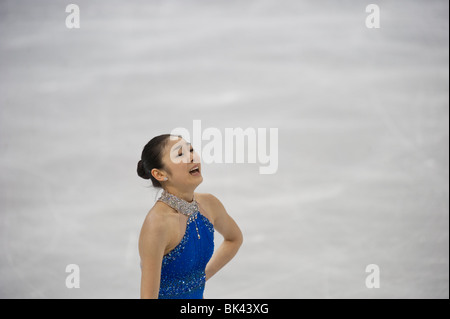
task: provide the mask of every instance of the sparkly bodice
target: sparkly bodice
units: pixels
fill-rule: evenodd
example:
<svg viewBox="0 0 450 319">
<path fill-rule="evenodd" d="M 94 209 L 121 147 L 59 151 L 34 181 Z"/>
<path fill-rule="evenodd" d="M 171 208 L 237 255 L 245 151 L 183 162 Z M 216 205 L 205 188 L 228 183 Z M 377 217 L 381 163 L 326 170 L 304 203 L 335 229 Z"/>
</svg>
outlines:
<svg viewBox="0 0 450 319">
<path fill-rule="evenodd" d="M 159 299 L 202 299 L 205 285 L 205 268 L 213 253 L 214 249 L 214 228 L 210 221 L 197 210 L 189 214 L 185 233 L 181 241 L 176 247 L 163 257 L 161 272 Z M 164 199 L 160 200 L 167 203 Z"/>
</svg>

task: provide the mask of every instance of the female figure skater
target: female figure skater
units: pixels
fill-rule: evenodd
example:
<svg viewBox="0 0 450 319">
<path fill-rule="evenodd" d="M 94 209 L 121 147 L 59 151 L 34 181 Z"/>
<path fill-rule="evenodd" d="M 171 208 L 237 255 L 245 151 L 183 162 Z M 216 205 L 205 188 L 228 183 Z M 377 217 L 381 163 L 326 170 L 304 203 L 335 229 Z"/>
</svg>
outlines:
<svg viewBox="0 0 450 319">
<path fill-rule="evenodd" d="M 220 201 L 209 193 L 193 193 L 203 179 L 198 155 L 193 151 L 192 146 L 179 136 L 165 134 L 153 138 L 144 148 L 137 169 L 138 175 L 145 179 L 151 179 L 153 186 L 164 189 L 162 195 L 148 213 L 143 224 L 139 240 L 139 252 L 141 260 L 141 298 L 182 299 L 202 299 L 206 280 L 210 278 L 235 256 L 243 240 L 242 234 L 236 223 L 227 213 Z M 224 236 L 223 244 L 214 252 L 214 229 Z"/>
</svg>

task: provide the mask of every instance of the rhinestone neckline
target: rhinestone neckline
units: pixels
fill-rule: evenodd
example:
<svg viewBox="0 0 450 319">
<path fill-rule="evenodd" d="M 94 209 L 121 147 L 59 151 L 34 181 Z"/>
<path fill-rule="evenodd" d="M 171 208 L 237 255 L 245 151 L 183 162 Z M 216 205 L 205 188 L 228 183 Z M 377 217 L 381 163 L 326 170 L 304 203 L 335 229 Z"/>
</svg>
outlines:
<svg viewBox="0 0 450 319">
<path fill-rule="evenodd" d="M 165 203 L 180 213 L 187 216 L 190 216 L 194 214 L 199 210 L 197 201 L 193 198 L 192 202 L 188 202 L 164 190 L 160 197 L 159 197 L 158 201 L 161 201 Z"/>
</svg>

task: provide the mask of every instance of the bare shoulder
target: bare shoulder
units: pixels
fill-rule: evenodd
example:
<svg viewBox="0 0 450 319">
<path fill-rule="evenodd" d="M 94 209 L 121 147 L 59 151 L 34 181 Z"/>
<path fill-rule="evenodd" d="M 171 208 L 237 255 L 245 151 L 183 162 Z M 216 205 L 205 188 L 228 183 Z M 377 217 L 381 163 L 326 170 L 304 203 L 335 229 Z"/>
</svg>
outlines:
<svg viewBox="0 0 450 319">
<path fill-rule="evenodd" d="M 195 193 L 195 197 L 198 203 L 202 206 L 209 216 L 206 216 L 214 222 L 217 218 L 224 214 L 226 214 L 226 212 L 225 208 L 219 199 L 215 196 L 209 193 Z"/>
<path fill-rule="evenodd" d="M 220 202 L 218 198 L 213 195 L 209 193 L 195 193 L 195 196 L 196 200 L 204 202 L 206 204 L 216 204 L 219 202 Z"/>
<path fill-rule="evenodd" d="M 225 240 L 237 241 L 242 242 L 243 238 L 242 233 L 239 228 L 239 227 L 233 219 L 227 212 L 224 206 L 218 198 L 211 194 L 207 193 L 196 193 L 195 195 L 198 202 L 200 206 L 204 208 L 208 215 L 207 217 L 212 221 L 215 229 L 221 234 L 222 234 Z"/>
<path fill-rule="evenodd" d="M 140 245 L 150 244 L 151 246 L 156 241 L 166 247 L 170 240 L 170 235 L 176 226 L 177 219 L 171 208 L 164 204 L 159 202 L 156 202 L 147 215 L 143 223 L 140 236 Z"/>
</svg>

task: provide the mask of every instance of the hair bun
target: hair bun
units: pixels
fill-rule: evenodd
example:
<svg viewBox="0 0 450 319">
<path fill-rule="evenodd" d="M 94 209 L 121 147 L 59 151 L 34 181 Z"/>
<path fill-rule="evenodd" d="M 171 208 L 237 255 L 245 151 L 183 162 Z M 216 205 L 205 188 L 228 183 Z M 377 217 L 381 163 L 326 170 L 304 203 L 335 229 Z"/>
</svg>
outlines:
<svg viewBox="0 0 450 319">
<path fill-rule="evenodd" d="M 138 176 L 139 176 L 144 179 L 150 179 L 150 176 L 146 170 L 144 166 L 144 162 L 141 160 L 140 160 L 137 165 L 137 172 Z"/>
</svg>

